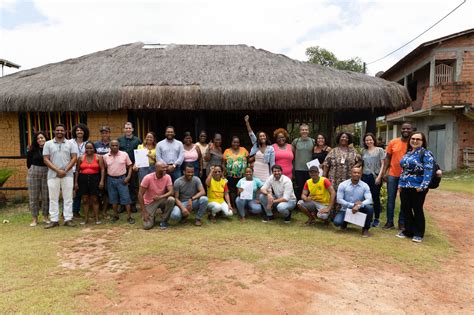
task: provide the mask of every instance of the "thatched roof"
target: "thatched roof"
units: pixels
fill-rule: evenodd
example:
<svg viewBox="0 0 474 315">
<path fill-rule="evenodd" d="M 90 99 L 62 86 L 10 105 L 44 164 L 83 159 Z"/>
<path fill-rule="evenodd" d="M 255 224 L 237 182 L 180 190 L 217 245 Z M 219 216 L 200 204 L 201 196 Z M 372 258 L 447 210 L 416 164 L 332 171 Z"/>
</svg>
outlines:
<svg viewBox="0 0 474 315">
<path fill-rule="evenodd" d="M 301 109 L 368 110 L 382 114 L 395 111 L 410 105 L 410 99 L 405 88 L 396 83 L 356 73 L 337 70 L 294 60 L 282 55 L 243 45 L 161 45 L 147 50 L 142 42 L 138 42 L 20 72 L 0 78 L 0 111 L 83 111 L 129 109 L 239 110 L 286 110 Z"/>
</svg>

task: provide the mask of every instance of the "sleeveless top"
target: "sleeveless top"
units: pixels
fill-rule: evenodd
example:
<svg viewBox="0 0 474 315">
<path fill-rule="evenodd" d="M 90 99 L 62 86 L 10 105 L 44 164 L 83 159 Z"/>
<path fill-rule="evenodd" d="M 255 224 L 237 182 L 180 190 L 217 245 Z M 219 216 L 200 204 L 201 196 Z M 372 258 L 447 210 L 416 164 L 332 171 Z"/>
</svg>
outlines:
<svg viewBox="0 0 474 315">
<path fill-rule="evenodd" d="M 314 153 L 314 150 L 312 156 L 313 161 L 314 159 L 318 159 L 319 163 L 322 164 L 323 164 L 324 161 L 329 152 L 329 151 L 325 150 L 328 148 L 326 146 L 325 149 L 322 151 L 318 153 Z"/>
<path fill-rule="evenodd" d="M 292 178 L 293 162 L 294 156 L 291 145 L 289 144 L 285 144 L 285 149 L 281 149 L 278 145 L 279 144 L 273 144 L 274 149 L 275 153 L 275 164 L 281 165 L 283 170 L 282 172 L 283 174 L 291 179 Z"/>
<path fill-rule="evenodd" d="M 191 149 L 192 150 L 188 150 L 184 149 L 184 162 L 192 162 L 197 161 L 199 156 L 196 147 L 196 145 L 193 145 Z"/>
<path fill-rule="evenodd" d="M 327 188 L 325 183 L 327 180 L 326 178 L 321 176 L 318 181 L 315 184 L 311 178 L 310 179 L 306 181 L 307 190 L 309 191 L 309 196 L 307 196 L 313 200 L 313 201 L 318 202 L 324 205 L 328 205 L 330 201 L 330 194 Z"/>
<path fill-rule="evenodd" d="M 93 154 L 93 159 L 91 163 L 88 163 L 86 155 L 83 155 L 82 160 L 80 166 L 80 173 L 83 174 L 87 174 L 89 175 L 94 174 L 98 174 L 100 171 L 100 167 L 98 159 L 96 154 Z"/>
</svg>

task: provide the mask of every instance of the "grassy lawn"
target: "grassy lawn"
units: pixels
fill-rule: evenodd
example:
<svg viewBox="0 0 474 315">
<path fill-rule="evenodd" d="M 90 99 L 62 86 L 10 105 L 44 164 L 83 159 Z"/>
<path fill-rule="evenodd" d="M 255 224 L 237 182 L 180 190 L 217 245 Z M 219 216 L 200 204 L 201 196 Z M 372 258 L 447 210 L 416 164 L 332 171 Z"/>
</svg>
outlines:
<svg viewBox="0 0 474 315">
<path fill-rule="evenodd" d="M 441 182 L 439 189 L 450 191 L 467 193 L 474 194 L 474 172 L 467 170 L 462 170 L 460 171 L 445 173 Z"/>
<path fill-rule="evenodd" d="M 417 244 L 394 237 L 396 230 L 384 231 L 379 228 L 371 230 L 372 237 L 368 239 L 360 238 L 360 228 L 350 228 L 346 231 L 340 231 L 332 227 L 325 227 L 321 224 L 309 227 L 303 225 L 305 218 L 300 214 L 295 215 L 293 222 L 288 226 L 279 220 L 265 225 L 257 218 L 250 218 L 244 224 L 235 218 L 231 220 L 221 219 L 215 224 L 206 224 L 199 229 L 190 224 L 173 226 L 165 232 L 160 230 L 142 231 L 140 219 L 136 225 L 130 226 L 123 221 L 117 225 L 106 224 L 97 227 L 92 225 L 88 233 L 79 227 L 69 228 L 62 227 L 46 231 L 40 226 L 33 228 L 28 226 L 30 219 L 26 205 L 18 205 L 0 209 L 0 220 L 8 219 L 10 223 L 0 225 L 0 257 L 0 309 L 2 313 L 57 313 L 94 312 L 81 302 L 80 296 L 89 292 L 93 288 L 100 288 L 106 296 L 117 297 L 114 280 L 98 283 L 96 278 L 84 276 L 87 270 L 66 270 L 60 267 L 59 251 L 63 250 L 67 242 L 91 233 L 101 238 L 112 227 L 116 233 L 111 250 L 123 261 L 129 262 L 133 268 L 148 269 L 158 264 L 164 265 L 170 270 L 184 269 L 186 273 L 209 274 L 208 263 L 230 260 L 239 260 L 253 265 L 259 270 L 267 272 L 300 272 L 309 268 L 320 270 L 343 267 L 349 261 L 360 268 L 388 265 L 403 269 L 433 270 L 455 252 L 444 235 L 428 217 L 427 232 L 424 243 Z"/>
</svg>

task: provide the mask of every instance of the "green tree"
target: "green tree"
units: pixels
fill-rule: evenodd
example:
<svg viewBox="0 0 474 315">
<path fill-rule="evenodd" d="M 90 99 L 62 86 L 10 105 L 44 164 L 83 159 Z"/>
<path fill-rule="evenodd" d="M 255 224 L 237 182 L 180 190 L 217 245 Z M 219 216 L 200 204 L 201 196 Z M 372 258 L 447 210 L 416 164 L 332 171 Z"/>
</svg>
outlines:
<svg viewBox="0 0 474 315">
<path fill-rule="evenodd" d="M 308 62 L 330 67 L 341 70 L 347 70 L 355 72 L 364 73 L 364 65 L 362 60 L 358 57 L 351 58 L 346 60 L 339 60 L 333 53 L 326 49 L 318 46 L 313 46 L 306 49 L 306 56 L 308 56 Z"/>
</svg>

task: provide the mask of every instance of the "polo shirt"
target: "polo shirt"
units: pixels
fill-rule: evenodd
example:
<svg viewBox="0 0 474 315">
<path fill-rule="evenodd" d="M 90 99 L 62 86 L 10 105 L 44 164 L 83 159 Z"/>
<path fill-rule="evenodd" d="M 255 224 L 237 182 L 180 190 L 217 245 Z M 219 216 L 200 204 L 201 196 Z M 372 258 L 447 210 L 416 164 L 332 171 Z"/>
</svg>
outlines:
<svg viewBox="0 0 474 315">
<path fill-rule="evenodd" d="M 267 179 L 262 187 L 265 190 L 270 193 L 269 189 L 273 189 L 273 194 L 278 198 L 282 198 L 282 197 L 288 201 L 292 200 L 296 201 L 296 195 L 295 197 L 292 181 L 286 176 L 282 174 L 279 180 L 276 180 L 272 174 L 268 179 Z"/>
<path fill-rule="evenodd" d="M 127 174 L 127 167 L 134 163 L 132 163 L 127 153 L 122 151 L 118 151 L 114 156 L 111 152 L 103 156 L 104 162 L 107 168 L 107 175 L 112 176 L 121 176 Z"/>
<path fill-rule="evenodd" d="M 50 161 L 57 167 L 60 169 L 65 170 L 72 158 L 72 154 L 78 154 L 77 146 L 74 146 L 71 142 L 64 138 L 63 141 L 59 142 L 54 138 L 46 142 L 43 148 L 43 156 L 49 156 Z M 54 171 L 48 168 L 48 172 L 47 179 L 57 178 L 57 173 Z M 72 169 L 67 172 L 66 177 L 73 177 L 73 171 Z"/>
<path fill-rule="evenodd" d="M 145 176 L 140 184 L 140 186 L 146 189 L 146 190 L 143 196 L 145 206 L 154 202 L 154 197 L 165 194 L 168 190 L 167 187 L 173 184 L 170 175 L 166 174 L 162 178 L 157 178 L 156 174 L 155 172 L 149 174 Z"/>
</svg>

